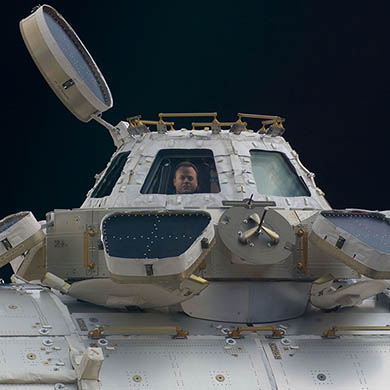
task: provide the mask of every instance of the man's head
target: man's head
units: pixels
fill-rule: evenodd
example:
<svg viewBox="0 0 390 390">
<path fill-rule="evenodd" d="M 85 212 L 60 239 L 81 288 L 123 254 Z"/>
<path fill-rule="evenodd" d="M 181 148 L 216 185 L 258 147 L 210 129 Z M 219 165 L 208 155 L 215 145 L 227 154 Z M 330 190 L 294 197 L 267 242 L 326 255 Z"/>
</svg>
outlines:
<svg viewBox="0 0 390 390">
<path fill-rule="evenodd" d="M 198 172 L 196 166 L 189 162 L 183 162 L 178 164 L 175 171 L 175 175 L 173 180 L 173 184 L 176 190 L 176 194 L 188 194 L 196 192 L 198 185 Z"/>
</svg>

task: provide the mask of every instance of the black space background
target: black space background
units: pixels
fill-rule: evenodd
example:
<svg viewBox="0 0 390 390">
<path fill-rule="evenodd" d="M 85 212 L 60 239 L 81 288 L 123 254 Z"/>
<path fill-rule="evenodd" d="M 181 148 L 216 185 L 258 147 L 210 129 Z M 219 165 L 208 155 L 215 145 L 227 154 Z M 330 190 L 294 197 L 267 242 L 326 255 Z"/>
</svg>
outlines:
<svg viewBox="0 0 390 390">
<path fill-rule="evenodd" d="M 287 117 L 285 137 L 298 152 L 304 165 L 316 174 L 316 180 L 333 208 L 355 207 L 377 210 L 389 209 L 389 148 L 390 134 L 388 113 L 389 93 L 389 42 L 387 9 L 379 9 L 377 3 L 294 1 L 181 1 L 54 1 L 50 3 L 67 19 L 88 49 L 106 78 L 114 98 L 114 107 L 102 116 L 113 125 L 131 115 L 142 114 L 143 119 L 156 119 L 159 112 L 218 111 L 220 120 L 235 121 L 237 112 L 276 114 Z M 2 97 L 0 151 L 0 218 L 20 210 L 31 210 L 38 219 L 43 219 L 46 212 L 58 208 L 80 207 L 88 190 L 94 183 L 93 175 L 104 168 L 114 149 L 110 136 L 104 128 L 93 122 L 86 124 L 79 121 L 65 108 L 46 84 L 29 55 L 20 36 L 18 22 L 29 13 L 35 2 L 20 1 L 3 6 L 1 75 Z"/>
</svg>

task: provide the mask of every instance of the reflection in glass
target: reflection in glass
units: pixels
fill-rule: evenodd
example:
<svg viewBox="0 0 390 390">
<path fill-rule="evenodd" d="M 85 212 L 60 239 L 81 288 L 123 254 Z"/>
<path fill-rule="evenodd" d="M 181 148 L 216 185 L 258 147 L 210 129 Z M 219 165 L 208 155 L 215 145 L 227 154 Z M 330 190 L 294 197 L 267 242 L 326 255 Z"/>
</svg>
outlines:
<svg viewBox="0 0 390 390">
<path fill-rule="evenodd" d="M 310 196 L 310 193 L 303 181 L 296 173 L 294 168 L 288 160 L 282 153 L 269 151 L 257 150 L 250 150 L 252 168 L 258 192 L 261 194 L 266 195 L 289 197 Z"/>
</svg>

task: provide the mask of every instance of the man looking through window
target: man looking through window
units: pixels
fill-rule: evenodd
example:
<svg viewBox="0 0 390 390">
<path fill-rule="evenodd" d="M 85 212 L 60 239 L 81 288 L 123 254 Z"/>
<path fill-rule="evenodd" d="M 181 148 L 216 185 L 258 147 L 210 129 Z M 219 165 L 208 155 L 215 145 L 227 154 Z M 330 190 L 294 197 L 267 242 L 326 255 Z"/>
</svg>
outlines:
<svg viewBox="0 0 390 390">
<path fill-rule="evenodd" d="M 175 175 L 173 179 L 173 184 L 175 188 L 177 194 L 188 194 L 195 193 L 198 189 L 198 171 L 195 165 L 190 162 L 185 161 L 181 163 L 176 166 Z"/>
</svg>

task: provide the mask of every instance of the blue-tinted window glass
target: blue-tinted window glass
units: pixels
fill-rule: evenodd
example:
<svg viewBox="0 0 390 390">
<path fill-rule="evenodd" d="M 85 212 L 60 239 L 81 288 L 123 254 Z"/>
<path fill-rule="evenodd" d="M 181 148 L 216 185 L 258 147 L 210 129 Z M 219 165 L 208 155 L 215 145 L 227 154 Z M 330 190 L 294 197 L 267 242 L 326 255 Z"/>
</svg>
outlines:
<svg viewBox="0 0 390 390">
<path fill-rule="evenodd" d="M 103 177 L 93 191 L 90 198 L 99 198 L 110 195 L 112 191 L 114 186 L 118 180 L 122 172 L 130 152 L 123 152 L 115 156 L 111 164 L 106 171 Z"/>
<path fill-rule="evenodd" d="M 94 74 L 90 66 L 86 60 L 83 54 L 69 35 L 52 15 L 44 11 L 45 20 L 50 31 L 65 56 L 77 72 L 80 77 L 99 100 L 100 99 L 103 103 L 108 104 L 98 80 Z"/>
<path fill-rule="evenodd" d="M 162 149 L 157 154 L 150 170 L 141 189 L 141 194 L 177 194 L 173 182 L 176 168 L 180 163 L 189 162 L 195 166 L 197 173 L 198 188 L 195 193 L 216 193 L 220 192 L 220 186 L 214 160 L 213 152 L 208 149 Z"/>
<path fill-rule="evenodd" d="M 269 151 L 257 150 L 250 150 L 252 168 L 258 192 L 264 195 L 288 197 L 310 196 L 310 193 L 303 181 L 296 173 L 294 168 L 288 160 L 282 153 Z"/>
</svg>

